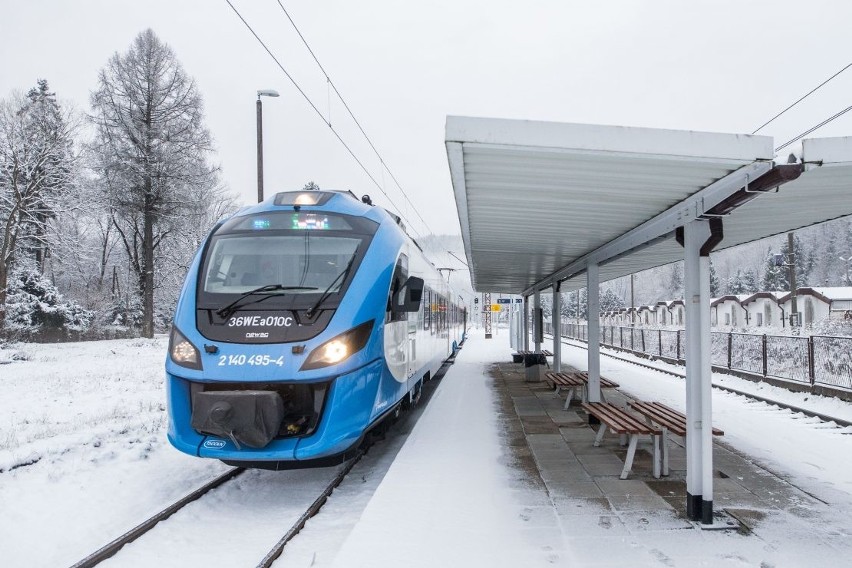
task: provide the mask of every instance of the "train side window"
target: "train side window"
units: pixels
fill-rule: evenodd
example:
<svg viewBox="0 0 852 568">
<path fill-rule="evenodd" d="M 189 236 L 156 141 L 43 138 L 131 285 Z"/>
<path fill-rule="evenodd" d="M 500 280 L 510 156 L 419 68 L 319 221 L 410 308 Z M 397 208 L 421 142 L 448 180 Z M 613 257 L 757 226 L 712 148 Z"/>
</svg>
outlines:
<svg viewBox="0 0 852 568">
<path fill-rule="evenodd" d="M 404 285 L 408 277 L 408 257 L 404 254 L 400 256 L 395 268 L 391 282 L 386 309 L 386 322 L 406 321 L 409 317 L 407 312 L 394 311 L 390 310 L 393 302 L 398 300 L 398 293 Z"/>
<path fill-rule="evenodd" d="M 430 329 L 431 309 L 431 291 L 427 287 L 424 291 L 422 303 L 422 313 L 423 329 L 427 331 Z"/>
</svg>

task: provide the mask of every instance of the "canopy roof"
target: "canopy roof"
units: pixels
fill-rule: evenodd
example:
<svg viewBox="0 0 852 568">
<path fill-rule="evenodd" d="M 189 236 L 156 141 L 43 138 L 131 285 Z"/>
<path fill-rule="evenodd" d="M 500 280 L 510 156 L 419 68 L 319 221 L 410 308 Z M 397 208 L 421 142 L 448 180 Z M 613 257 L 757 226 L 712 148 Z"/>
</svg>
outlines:
<svg viewBox="0 0 852 568">
<path fill-rule="evenodd" d="M 530 293 L 562 280 L 564 291 L 585 287 L 585 266 L 598 262 L 602 281 L 683 259 L 683 251 L 674 238 L 675 229 L 696 218 L 722 217 L 724 238 L 717 250 L 843 216 L 852 214 L 852 137 L 804 141 L 802 158 L 808 168 L 796 179 L 781 185 L 778 193 L 749 192 L 782 168 L 773 169 L 773 138 L 762 136 L 450 116 L 446 125 L 446 146 L 467 258 L 474 288 L 481 292 Z"/>
</svg>

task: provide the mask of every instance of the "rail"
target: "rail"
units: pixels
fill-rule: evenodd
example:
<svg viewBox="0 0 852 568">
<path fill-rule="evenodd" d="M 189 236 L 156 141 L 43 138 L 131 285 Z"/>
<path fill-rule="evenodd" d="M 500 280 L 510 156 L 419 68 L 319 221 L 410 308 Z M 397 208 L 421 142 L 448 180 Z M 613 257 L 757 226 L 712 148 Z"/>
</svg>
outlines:
<svg viewBox="0 0 852 568">
<path fill-rule="evenodd" d="M 781 379 L 814 392 L 832 390 L 831 394 L 852 400 L 852 337 L 826 336 L 787 336 L 764 334 L 760 335 L 731 332 L 711 332 L 711 360 L 715 369 L 742 373 L 753 379 Z M 685 331 L 623 326 L 602 326 L 600 331 L 601 345 L 648 357 L 656 357 L 683 365 L 685 352 Z M 584 324 L 570 324 L 562 323 L 562 337 L 588 342 L 588 326 Z M 552 333 L 552 324 L 545 321 L 545 332 Z"/>
</svg>

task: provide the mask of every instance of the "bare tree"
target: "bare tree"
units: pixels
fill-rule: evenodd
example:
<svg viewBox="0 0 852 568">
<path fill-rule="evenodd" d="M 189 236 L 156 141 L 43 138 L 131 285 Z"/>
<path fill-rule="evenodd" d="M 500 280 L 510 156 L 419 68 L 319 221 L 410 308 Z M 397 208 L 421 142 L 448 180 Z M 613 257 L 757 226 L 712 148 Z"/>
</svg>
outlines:
<svg viewBox="0 0 852 568">
<path fill-rule="evenodd" d="M 199 188 L 216 186 L 216 169 L 207 161 L 213 149 L 211 137 L 204 124 L 202 99 L 192 78 L 186 74 L 170 47 L 148 29 L 138 35 L 126 53 L 114 55 L 99 74 L 98 89 L 91 94 L 92 120 L 98 133 L 93 149 L 107 200 L 113 212 L 112 221 L 138 281 L 143 308 L 142 334 L 147 337 L 153 337 L 155 272 L 155 252 L 168 234 L 181 224 L 179 220 L 192 214 Z"/>
<path fill-rule="evenodd" d="M 73 185 L 77 159 L 73 149 L 73 138 L 80 124 L 71 111 L 62 108 L 57 102 L 54 93 L 50 93 L 47 80 L 39 80 L 38 85 L 25 95 L 15 94 L 0 102 L 0 327 L 3 326 L 10 271 L 21 253 L 28 253 L 42 270 L 48 252 L 47 239 L 49 222 L 61 208 L 60 204 L 64 196 Z"/>
</svg>

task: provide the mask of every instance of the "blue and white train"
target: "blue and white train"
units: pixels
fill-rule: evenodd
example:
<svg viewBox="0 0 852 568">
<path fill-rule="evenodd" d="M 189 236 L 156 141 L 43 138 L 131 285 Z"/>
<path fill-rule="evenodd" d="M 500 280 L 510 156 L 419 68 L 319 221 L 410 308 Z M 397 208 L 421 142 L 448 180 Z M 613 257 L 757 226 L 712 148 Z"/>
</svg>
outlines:
<svg viewBox="0 0 852 568">
<path fill-rule="evenodd" d="M 166 364 L 170 443 L 185 453 L 238 465 L 278 469 L 336 464 L 349 457 L 370 431 L 407 404 L 418 400 L 422 385 L 461 344 L 465 337 L 466 311 L 437 270 L 405 232 L 398 217 L 349 192 L 329 191 L 282 192 L 258 205 L 246 208 L 214 227 L 191 265 L 176 308 Z"/>
</svg>

